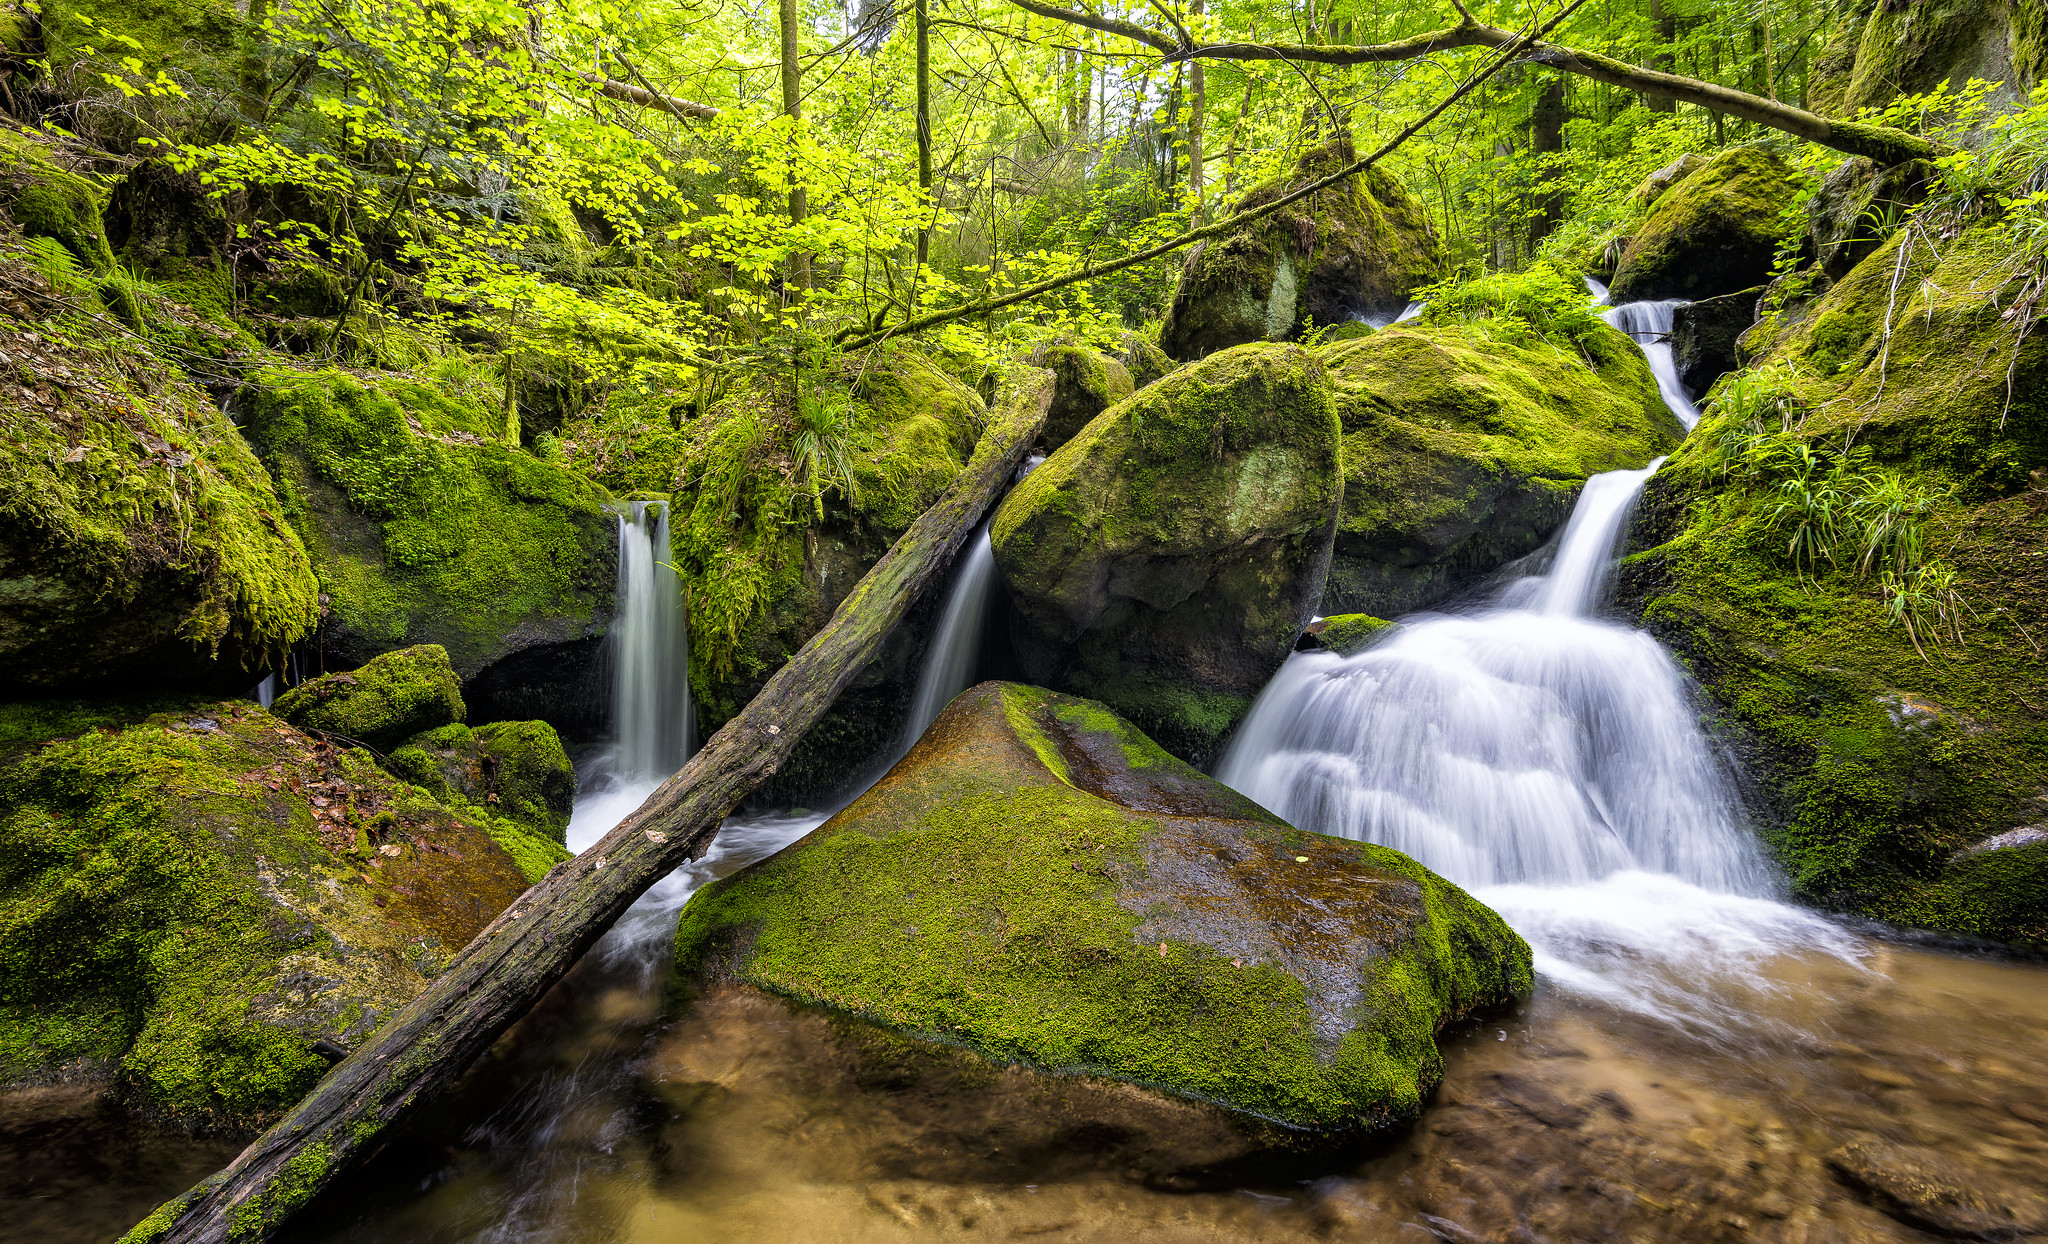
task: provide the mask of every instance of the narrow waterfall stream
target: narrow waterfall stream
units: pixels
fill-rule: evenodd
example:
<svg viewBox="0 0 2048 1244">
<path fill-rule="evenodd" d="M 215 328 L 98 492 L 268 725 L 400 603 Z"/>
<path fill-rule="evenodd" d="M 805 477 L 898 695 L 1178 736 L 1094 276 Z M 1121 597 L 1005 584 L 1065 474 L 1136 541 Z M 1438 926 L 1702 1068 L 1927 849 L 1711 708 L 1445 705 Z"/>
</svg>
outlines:
<svg viewBox="0 0 2048 1244">
<path fill-rule="evenodd" d="M 1671 340 L 1676 309 L 1687 304 L 1682 300 L 1633 302 L 1613 307 L 1604 312 L 1605 321 L 1632 338 L 1643 351 L 1666 404 L 1688 431 L 1697 424 L 1701 415 L 1679 378 Z M 1599 296 L 1604 299 L 1604 289 Z"/>
</svg>

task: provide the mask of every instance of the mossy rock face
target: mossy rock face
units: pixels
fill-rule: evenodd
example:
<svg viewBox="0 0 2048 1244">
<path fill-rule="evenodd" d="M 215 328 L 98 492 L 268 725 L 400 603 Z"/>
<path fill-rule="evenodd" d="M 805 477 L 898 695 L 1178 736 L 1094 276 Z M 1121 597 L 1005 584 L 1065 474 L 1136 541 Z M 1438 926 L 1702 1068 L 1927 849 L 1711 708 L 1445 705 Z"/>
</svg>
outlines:
<svg viewBox="0 0 2048 1244">
<path fill-rule="evenodd" d="M 1330 326 L 1358 316 L 1393 317 L 1405 307 L 1414 290 L 1442 278 L 1442 250 L 1421 204 L 1392 176 L 1376 167 L 1225 237 L 1198 245 L 1185 262 L 1160 337 L 1160 347 L 1171 357 L 1189 361 L 1244 342 L 1292 339 L 1311 323 Z M 1238 211 L 1269 202 L 1356 159 L 1348 138 L 1308 153 L 1293 177 L 1251 190 L 1238 205 Z"/>
<path fill-rule="evenodd" d="M 113 256 L 106 236 L 101 205 L 103 192 L 92 182 L 59 166 L 39 142 L 14 131 L 0 131 L 0 205 L 28 238 L 43 237 L 59 241 L 86 272 L 105 274 L 113 268 Z"/>
<path fill-rule="evenodd" d="M 1179 365 L 1154 342 L 1135 333 L 1125 335 L 1123 348 L 1118 357 L 1130 375 L 1135 388 L 1141 388 L 1173 371 Z"/>
<path fill-rule="evenodd" d="M 1674 299 L 1700 300 L 1761 285 L 1768 279 L 1784 224 L 1780 216 L 1797 191 L 1793 171 L 1778 155 L 1764 147 L 1742 147 L 1724 151 L 1658 199 L 1631 239 L 1611 282 L 1611 301 L 1617 305 L 1631 301 Z"/>
<path fill-rule="evenodd" d="M 544 721 L 503 721 L 474 728 L 455 722 L 415 735 L 389 754 L 389 769 L 444 801 L 485 807 L 558 843 L 564 843 L 576 792 L 575 771 L 556 731 Z"/>
<path fill-rule="evenodd" d="M 1808 241 L 1824 275 L 1831 281 L 1841 279 L 1881 244 L 1884 235 L 1892 231 L 1881 224 L 1881 217 L 1901 218 L 1907 210 L 1924 201 L 1937 172 L 1929 162 L 1916 160 L 1884 168 L 1866 157 L 1856 157 L 1842 163 L 1826 175 L 1807 207 Z"/>
<path fill-rule="evenodd" d="M 1530 950 L 1494 913 L 1409 859 L 1382 847 L 1301 832 L 1169 755 L 1101 705 L 1018 685 L 985 683 L 956 698 L 907 758 L 857 801 L 791 848 L 696 893 L 680 917 L 675 958 L 685 983 L 727 979 L 1001 1061 L 1128 1083 L 1221 1106 L 1291 1130 L 1325 1133 L 1371 1130 L 1414 1115 L 1443 1072 L 1435 1034 L 1454 1019 L 1528 991 Z"/>
<path fill-rule="evenodd" d="M 1647 210 L 1666 194 L 1709 163 L 1709 157 L 1687 151 L 1670 164 L 1648 175 L 1630 194 L 1630 202 L 1640 209 Z"/>
<path fill-rule="evenodd" d="M 1621 568 L 1622 599 L 1687 662 L 1715 708 L 1715 720 L 1760 788 L 1756 810 L 1797 891 L 1808 902 L 1904 924 L 2015 943 L 2048 944 L 2048 887 L 2039 843 L 2003 837 L 2041 823 L 2048 782 L 2048 678 L 2037 620 L 2048 615 L 2048 340 L 2020 342 L 2003 309 L 2010 305 L 2013 258 L 1992 227 L 1945 242 L 1938 260 L 1923 246 L 1901 263 L 1896 237 L 1829 290 L 1799 323 L 1761 325 L 1750 334 L 1770 366 L 1788 366 L 1804 443 L 1829 453 L 1851 435 L 1873 455 L 1866 469 L 1892 471 L 1913 488 L 1956 490 L 1925 519 L 1924 547 L 1955 571 L 1963 636 L 1925 637 L 1925 658 L 1889 613 L 1877 583 L 1844 555 L 1805 574 L 1786 561 L 1786 529 L 1770 520 L 1779 481 L 1725 476 L 1716 464 L 1716 444 L 1736 429 L 1731 415 L 1711 413 L 1648 487 L 1635 524 L 1636 553 Z M 1884 332 L 1894 279 L 1927 294 Z"/>
<path fill-rule="evenodd" d="M 307 556 L 269 474 L 213 400 L 140 345 L 96 330 L 89 341 L 58 324 L 0 311 L 0 346 L 12 363 L 0 371 L 0 683 L 38 692 L 116 683 L 124 693 L 163 687 L 237 692 L 260 680 L 264 666 L 308 632 L 316 619 L 318 588 Z M 0 237 L 0 262 L 27 273 L 20 239 Z"/>
<path fill-rule="evenodd" d="M 1297 346 L 1260 344 L 1237 347 L 1178 370 L 1104 413 L 1015 487 L 990 526 L 996 561 L 1017 607 L 1016 650 L 1029 677 L 1110 702 L 1178 755 L 1199 764 L 1210 754 L 1288 653 L 1321 596 L 1341 493 L 1338 429 L 1328 381 L 1314 356 Z"/>
<path fill-rule="evenodd" d="M 459 683 L 445 650 L 438 645 L 421 645 L 378 656 L 354 671 L 331 673 L 307 680 L 285 692 L 273 705 L 277 715 L 299 727 L 332 733 L 387 751 L 409 736 L 447 724 L 461 722 L 466 714 Z"/>
<path fill-rule="evenodd" d="M 1081 345 L 1054 345 L 1034 353 L 1033 364 L 1051 370 L 1055 377 L 1054 393 L 1040 442 L 1050 451 L 1063 445 L 1099 414 L 1136 391 L 1133 377 L 1121 361 Z"/>
<path fill-rule="evenodd" d="M 515 653 L 601 635 L 609 619 L 616 576 L 617 526 L 607 491 L 565 466 L 521 451 L 502 417 L 404 376 L 363 377 L 334 370 L 304 372 L 271 366 L 254 370 L 240 396 L 249 434 L 265 455 L 287 499 L 287 516 L 311 552 L 326 606 L 319 642 L 329 664 L 355 667 L 386 651 L 422 643 L 440 644 L 464 679 Z"/>
<path fill-rule="evenodd" d="M 1908 0 L 1904 3 L 1866 4 L 1840 23 L 1815 65 L 1810 93 L 1813 109 L 1830 116 L 1851 117 L 1862 108 L 1881 108 L 1899 95 L 1931 91 L 1946 80 L 1957 89 L 1972 78 L 2002 85 L 1992 96 L 1994 106 L 2009 108 L 2024 105 L 2028 89 L 2040 78 L 2048 52 L 2048 11 L 2027 2 L 1966 3 L 1955 0 Z"/>
<path fill-rule="evenodd" d="M 335 1059 L 414 998 L 468 940 L 529 884 L 497 836 L 526 840 L 528 851 L 562 853 L 513 828 L 454 814 L 376 768 L 366 755 L 309 738 L 248 702 L 194 703 L 180 711 L 51 741 L 9 756 L 0 774 L 0 1082 L 112 1079 L 142 1113 L 184 1128 L 233 1132 L 261 1127 L 305 1093 Z"/>
<path fill-rule="evenodd" d="M 1303 642 L 1313 647 L 1335 652 L 1341 655 L 1350 655 L 1378 641 L 1397 626 L 1394 622 L 1364 614 L 1344 614 L 1327 617 L 1312 627 Z"/>
<path fill-rule="evenodd" d="M 1670 341 L 1679 379 L 1692 395 L 1704 395 L 1723 374 L 1735 369 L 1741 357 L 1737 342 L 1758 318 L 1757 307 L 1766 288 L 1756 287 L 1727 295 L 1696 301 L 1674 308 Z"/>
<path fill-rule="evenodd" d="M 1624 334 L 1604 327 L 1585 336 L 1577 349 L 1495 340 L 1463 325 L 1408 321 L 1362 339 L 1320 349 L 1333 385 L 1344 435 L 1344 498 L 1335 549 L 1320 612 L 1394 617 L 1439 602 L 1514 559 L 1536 551 L 1563 524 L 1584 478 L 1607 470 L 1639 468 L 1676 444 L 1684 431 L 1664 405 L 1642 354 Z"/>
</svg>

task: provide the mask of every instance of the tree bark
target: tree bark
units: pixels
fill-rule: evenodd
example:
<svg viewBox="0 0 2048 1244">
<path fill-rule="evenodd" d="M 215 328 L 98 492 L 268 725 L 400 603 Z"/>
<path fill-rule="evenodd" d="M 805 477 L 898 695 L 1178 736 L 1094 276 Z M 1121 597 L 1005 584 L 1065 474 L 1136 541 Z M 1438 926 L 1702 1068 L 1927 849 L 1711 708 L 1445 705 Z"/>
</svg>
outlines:
<svg viewBox="0 0 2048 1244">
<path fill-rule="evenodd" d="M 1526 61 L 1648 95 L 1659 94 L 1763 125 L 1847 154 L 1865 156 L 1885 166 L 1938 155 L 1941 150 L 1930 141 L 1895 128 L 1828 118 L 1753 94 L 1688 77 L 1641 68 L 1597 53 L 1538 41 L 1527 48 Z M 1175 37 L 1131 22 L 1065 9 L 1041 0 L 1010 0 L 1027 11 L 1133 40 L 1159 51 L 1162 62 L 1193 59 L 1272 60 L 1343 65 L 1404 61 L 1459 47 L 1507 47 L 1518 39 L 1515 32 L 1467 19 L 1455 26 L 1380 45 L 1282 45 L 1247 43 L 1182 44 Z"/>
<path fill-rule="evenodd" d="M 1198 222 L 1203 219 L 1204 177 L 1204 133 L 1206 106 L 1206 86 L 1203 62 L 1197 58 L 1191 65 L 1189 89 L 1190 96 L 1187 135 L 1189 168 L 1188 193 L 1193 206 L 1193 217 Z M 1191 0 L 1190 13 L 1197 18 L 1203 14 L 1203 0 Z"/>
<path fill-rule="evenodd" d="M 598 93 L 612 99 L 665 112 L 678 117 L 705 120 L 715 119 L 722 114 L 720 109 L 605 77 L 595 73 L 585 72 L 578 75 L 580 79 L 597 87 Z"/>
<path fill-rule="evenodd" d="M 1674 72 L 1676 65 L 1672 47 L 1676 38 L 1676 19 L 1666 8 L 1664 0 L 1649 0 L 1649 13 L 1656 27 L 1659 45 L 1650 58 L 1650 68 L 1660 72 Z M 1647 93 L 1640 96 L 1649 112 L 1675 113 L 1677 101 L 1668 95 Z"/>
<path fill-rule="evenodd" d="M 872 660 L 911 604 L 936 582 L 1006 485 L 1042 427 L 1052 396 L 1052 373 L 1026 368 L 994 412 L 967 468 L 936 504 L 921 516 L 842 602 L 833 617 L 703 749 L 601 842 L 555 868 L 482 931 L 410 1006 L 370 1036 L 283 1118 L 224 1169 L 163 1206 L 125 1236 L 125 1244 L 243 1244 L 266 1238 L 336 1177 L 365 1158 L 383 1136 L 451 1083 L 547 991 L 649 886 L 702 852 L 726 814 L 773 773 L 800 739 Z"/>
<path fill-rule="evenodd" d="M 927 0 L 915 0 L 916 129 L 917 133 L 919 184 L 926 200 L 926 219 L 919 227 L 916 243 L 917 280 L 913 282 L 913 299 L 925 265 L 928 261 L 931 219 L 935 211 L 933 191 L 932 133 L 930 117 L 930 84 L 929 22 Z"/>
<path fill-rule="evenodd" d="M 801 224 L 807 216 L 807 196 L 796 155 L 801 114 L 801 67 L 799 59 L 798 42 L 800 24 L 797 0 L 779 0 L 780 65 L 783 112 L 790 122 L 791 158 L 789 172 L 791 182 L 788 199 L 788 215 L 792 224 Z M 802 252 L 794 252 L 790 260 L 790 280 L 796 287 L 807 290 L 811 287 L 810 256 Z"/>
</svg>

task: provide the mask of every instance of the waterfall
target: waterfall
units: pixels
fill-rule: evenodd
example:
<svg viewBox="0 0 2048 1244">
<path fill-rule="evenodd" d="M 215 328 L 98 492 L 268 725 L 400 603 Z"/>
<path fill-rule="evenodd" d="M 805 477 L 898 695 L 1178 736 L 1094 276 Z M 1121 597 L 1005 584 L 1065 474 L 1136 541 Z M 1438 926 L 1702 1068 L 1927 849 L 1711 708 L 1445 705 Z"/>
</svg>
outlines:
<svg viewBox="0 0 2048 1244">
<path fill-rule="evenodd" d="M 613 773 L 633 785 L 664 779 L 681 767 L 691 751 L 693 718 L 689 696 L 687 626 L 680 584 L 671 564 L 668 510 L 661 502 L 632 502 L 620 513 L 616 612 L 611 632 Z"/>
<path fill-rule="evenodd" d="M 1258 699 L 1217 768 L 1220 779 L 1302 828 L 1391 846 L 1477 893 L 1531 942 L 1545 977 L 1662 1017 L 1706 1028 L 1739 1027 L 1701 983 L 1794 944 L 1839 948 L 1848 942 L 1816 917 L 1773 901 L 1773 880 L 1727 779 L 1698 727 L 1687 686 L 1675 663 L 1649 635 L 1594 615 L 1603 582 L 1631 506 L 1653 468 L 1594 476 L 1581 495 L 1547 575 L 1513 582 L 1475 613 L 1412 615 L 1373 646 L 1349 656 L 1317 651 L 1293 654 Z"/>
<path fill-rule="evenodd" d="M 1394 315 L 1367 315 L 1355 313 L 1350 317 L 1354 320 L 1365 323 L 1376 330 L 1385 328 L 1392 324 L 1411 320 L 1420 316 L 1427 307 L 1427 302 L 1422 300 L 1414 300 L 1407 303 L 1402 311 Z"/>
<path fill-rule="evenodd" d="M 1682 300 L 1632 302 L 1608 309 L 1602 316 L 1606 321 L 1635 340 L 1645 355 L 1664 401 L 1688 432 L 1698 421 L 1701 415 L 1678 376 L 1670 339 L 1676 308 L 1689 304 Z"/>
<path fill-rule="evenodd" d="M 1582 280 L 1595 305 L 1603 306 L 1607 304 L 1610 294 L 1609 287 L 1589 275 L 1582 276 Z"/>
<path fill-rule="evenodd" d="M 979 660 L 982 635 L 997 576 L 988 525 L 985 521 L 969 542 L 929 646 L 898 751 L 906 754 L 950 701 L 973 684 Z"/>
</svg>

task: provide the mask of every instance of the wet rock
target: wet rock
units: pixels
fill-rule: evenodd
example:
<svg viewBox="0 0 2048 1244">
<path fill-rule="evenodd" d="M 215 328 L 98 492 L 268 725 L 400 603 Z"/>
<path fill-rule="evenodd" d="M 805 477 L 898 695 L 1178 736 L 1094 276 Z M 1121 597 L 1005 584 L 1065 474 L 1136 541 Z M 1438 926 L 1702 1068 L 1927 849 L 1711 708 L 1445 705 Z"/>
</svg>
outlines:
<svg viewBox="0 0 2048 1244">
<path fill-rule="evenodd" d="M 389 750 L 410 736 L 463 719 L 467 712 L 446 649 L 429 643 L 385 654 L 352 671 L 326 674 L 300 683 L 278 698 L 274 706 L 276 714 L 295 725 L 356 740 L 380 750 Z"/>
<path fill-rule="evenodd" d="M 1293 339 L 1309 324 L 1332 326 L 1356 317 L 1394 317 L 1407 305 L 1416 289 L 1440 279 L 1444 267 L 1439 243 L 1423 209 L 1394 177 L 1375 168 L 1225 237 L 1199 245 L 1187 257 L 1158 342 L 1168 356 L 1186 361 L 1246 342 Z M 1269 202 L 1356 159 L 1349 137 L 1307 153 L 1292 177 L 1253 189 L 1238 205 L 1238 211 Z"/>
<path fill-rule="evenodd" d="M 1809 239 L 1822 271 L 1829 280 L 1840 280 L 1897 230 L 1906 211 L 1925 200 L 1935 169 L 1921 160 L 1885 168 L 1864 157 L 1855 157 L 1829 172 L 1807 207 Z"/>
<path fill-rule="evenodd" d="M 1709 163 L 1709 157 L 1689 152 L 1681 155 L 1671 163 L 1648 175 L 1630 194 L 1631 201 L 1643 208 L 1650 208 L 1667 193 Z"/>
<path fill-rule="evenodd" d="M 1631 238 L 1611 285 L 1611 301 L 1617 305 L 1632 301 L 1680 298 L 1697 301 L 1761 285 L 1768 279 L 1782 230 L 1780 215 L 1797 189 L 1793 172 L 1780 156 L 1761 146 L 1726 150 L 1659 199 Z"/>
<path fill-rule="evenodd" d="M 1564 349 L 1531 336 L 1524 345 L 1425 320 L 1398 324 L 1366 338 L 1319 349 L 1335 390 L 1344 436 L 1345 482 L 1342 511 L 1321 612 L 1392 618 L 1437 603 L 1543 545 L 1566 520 L 1581 481 L 1599 471 L 1641 466 L 1676 443 L 1683 430 L 1663 403 L 1642 354 L 1626 336 L 1601 324 Z"/>
<path fill-rule="evenodd" d="M 1323 618 L 1307 627 L 1297 648 L 1304 650 L 1327 650 L 1347 656 L 1375 642 L 1397 624 L 1366 614 L 1344 614 Z"/>
<path fill-rule="evenodd" d="M 1136 387 L 1141 388 L 1164 376 L 1179 365 L 1154 342 L 1132 332 L 1124 337 L 1124 346 L 1118 357 L 1129 373 Z"/>
<path fill-rule="evenodd" d="M 308 737 L 248 702 L 201 705 L 39 744 L 0 766 L 0 851 L 9 861 L 0 894 L 0 1081 L 111 1080 L 135 1108 L 184 1129 L 238 1131 L 263 1125 L 310 1087 L 343 1052 L 411 1000 L 462 946 L 530 882 L 493 834 L 503 828 L 458 815 L 377 769 L 365 754 Z"/>
<path fill-rule="evenodd" d="M 1434 1034 L 1449 1020 L 1528 988 L 1528 948 L 1488 910 L 1411 861 L 1383 848 L 1300 832 L 1170 756 L 1099 705 L 1017 685 L 987 683 L 962 695 L 888 777 L 818 830 L 774 857 L 700 891 L 683 911 L 677 936 L 677 966 L 685 981 L 730 980 L 1007 1062 L 1145 1085 L 1297 1129 L 1336 1133 L 1374 1127 L 1413 1114 L 1442 1073 Z"/>
<path fill-rule="evenodd" d="M 486 808 L 561 844 L 573 810 L 576 782 L 573 767 L 556 731 L 544 721 L 493 722 L 474 729 L 456 722 L 413 736 L 391 753 L 386 767 L 445 801 L 454 800 Z"/>
<path fill-rule="evenodd" d="M 1017 609 L 1016 646 L 1024 670 L 1034 681 L 1103 699 L 1181 757 L 1198 763 L 1212 752 L 1293 646 L 1320 597 L 1339 500 L 1338 429 L 1323 368 L 1306 349 L 1276 344 L 1238 347 L 1176 371 L 1097 419 L 1017 486 L 1000 507 L 990 528 L 996 561 Z"/>
<path fill-rule="evenodd" d="M 1104 410 L 1135 392 L 1133 377 L 1120 360 L 1080 345 L 1052 345 L 1033 352 L 1032 365 L 1048 368 L 1055 376 L 1054 393 L 1041 439 L 1048 451 L 1064 444 Z"/>
<path fill-rule="evenodd" d="M 1856 1140 L 1828 1154 L 1829 1165 L 1844 1179 L 1876 1197 L 1883 1209 L 1902 1220 L 1940 1233 L 1971 1239 L 2004 1240 L 2048 1229 L 2048 1202 L 2037 1189 L 2004 1181 L 1988 1170 L 1964 1167 L 1938 1151 L 1874 1140 Z"/>
<path fill-rule="evenodd" d="M 1994 85 L 1987 98 L 1991 116 L 2026 105 L 2028 89 L 2038 80 L 2040 43 L 2047 32 L 2042 16 L 2028 5 L 1886 3 L 1863 6 L 1846 13 L 1814 64 L 1810 107 L 1824 115 L 1847 117 L 1864 108 L 1881 108 L 1900 95 L 1930 92 L 1945 81 L 1957 88 L 1973 79 Z"/>
<path fill-rule="evenodd" d="M 1673 311 L 1671 343 L 1680 381 L 1692 395 L 1705 395 L 1715 381 L 1739 365 L 1738 339 L 1757 320 L 1757 304 L 1765 289 L 1758 287 L 1678 306 Z"/>
</svg>

